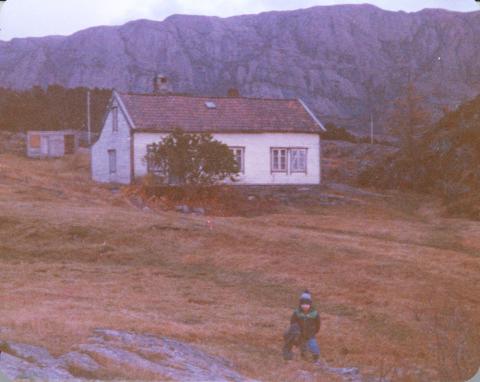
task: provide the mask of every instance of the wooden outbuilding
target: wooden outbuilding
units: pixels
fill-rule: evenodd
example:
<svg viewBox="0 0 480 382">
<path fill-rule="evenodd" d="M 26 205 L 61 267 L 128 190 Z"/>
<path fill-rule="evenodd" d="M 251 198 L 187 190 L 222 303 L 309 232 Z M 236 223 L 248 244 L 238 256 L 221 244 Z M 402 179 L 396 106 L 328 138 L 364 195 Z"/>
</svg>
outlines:
<svg viewBox="0 0 480 382">
<path fill-rule="evenodd" d="M 33 158 L 55 158 L 73 154 L 78 150 L 79 144 L 79 136 L 78 132 L 71 130 L 64 130 L 60 131 L 29 131 L 27 134 L 27 156 Z"/>
</svg>

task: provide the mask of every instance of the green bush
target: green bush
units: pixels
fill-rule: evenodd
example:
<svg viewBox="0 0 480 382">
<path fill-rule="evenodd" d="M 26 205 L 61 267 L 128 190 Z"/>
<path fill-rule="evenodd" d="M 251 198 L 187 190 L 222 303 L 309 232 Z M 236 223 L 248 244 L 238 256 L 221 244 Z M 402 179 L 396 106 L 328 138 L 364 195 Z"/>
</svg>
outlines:
<svg viewBox="0 0 480 382">
<path fill-rule="evenodd" d="M 226 179 L 231 181 L 235 181 L 239 168 L 231 150 L 228 146 L 214 139 L 211 134 L 203 133 L 186 133 L 179 129 L 175 129 L 174 131 L 159 142 L 152 145 L 146 157 L 147 161 L 158 169 L 159 175 L 167 184 L 185 186 L 209 186 L 217 184 Z"/>
</svg>

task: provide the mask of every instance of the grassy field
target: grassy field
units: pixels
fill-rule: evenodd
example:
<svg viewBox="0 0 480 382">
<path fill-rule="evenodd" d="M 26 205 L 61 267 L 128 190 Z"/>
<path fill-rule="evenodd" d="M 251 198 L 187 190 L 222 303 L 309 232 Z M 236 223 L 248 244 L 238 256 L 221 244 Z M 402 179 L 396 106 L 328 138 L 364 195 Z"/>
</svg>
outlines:
<svg viewBox="0 0 480 382">
<path fill-rule="evenodd" d="M 331 366 L 359 367 L 364 374 L 387 375 L 394 381 L 464 380 L 472 376 L 480 364 L 480 223 L 443 217 L 436 202 L 423 196 L 392 193 L 379 196 L 357 196 L 350 203 L 330 206 L 288 207 L 278 213 L 252 218 L 197 217 L 169 212 L 142 211 L 127 203 L 122 193 L 114 193 L 90 182 L 88 158 L 80 156 L 59 160 L 39 161 L 3 154 L 0 159 L 0 327 L 11 329 L 3 334 L 4 339 L 46 346 L 55 354 L 61 354 L 87 338 L 95 327 L 122 329 L 169 336 L 196 344 L 204 349 L 232 360 L 239 371 L 251 377 L 272 381 L 298 380 L 298 369 L 313 370 L 311 366 L 298 360 L 285 364 L 280 357 L 282 335 L 300 292 L 307 286 L 313 293 L 323 321 L 319 340 L 323 357 Z"/>
</svg>

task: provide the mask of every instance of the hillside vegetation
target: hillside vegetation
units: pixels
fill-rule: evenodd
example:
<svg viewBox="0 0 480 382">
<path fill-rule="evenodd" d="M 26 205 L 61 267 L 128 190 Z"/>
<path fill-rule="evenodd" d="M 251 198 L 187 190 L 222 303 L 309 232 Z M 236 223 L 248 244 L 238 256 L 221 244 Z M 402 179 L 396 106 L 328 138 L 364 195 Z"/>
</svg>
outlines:
<svg viewBox="0 0 480 382">
<path fill-rule="evenodd" d="M 443 200 L 450 214 L 466 216 L 480 220 L 480 96 L 462 105 L 456 110 L 446 114 L 440 121 L 425 131 L 421 137 L 415 143 L 415 159 L 410 153 L 400 150 L 387 156 L 377 157 L 377 163 L 363 172 L 360 176 L 360 183 L 393 189 L 409 189 L 440 196 Z"/>
<path fill-rule="evenodd" d="M 319 192 L 340 202 L 282 207 L 274 214 L 262 214 L 253 218 L 197 216 L 137 209 L 127 202 L 122 191 L 116 192 L 90 183 L 88 157 L 83 155 L 58 160 L 36 161 L 10 154 L 0 154 L 0 326 L 3 339 L 45 346 L 55 355 L 63 354 L 76 344 L 86 340 L 95 328 L 110 328 L 177 338 L 229 359 L 241 373 L 266 381 L 296 381 L 310 373 L 315 380 L 332 381 L 332 376 L 320 374 L 310 365 L 298 360 L 286 364 L 281 359 L 282 335 L 300 291 L 308 287 L 313 293 L 322 317 L 322 326 L 319 341 L 324 359 L 332 366 L 358 366 L 364 375 L 387 376 L 395 381 L 467 380 L 480 365 L 479 341 L 480 313 L 480 224 L 466 220 L 441 218 L 437 201 L 416 195 L 394 193 L 374 194 L 343 188 L 325 188 Z M 142 378 L 131 371 L 124 371 L 123 378 Z"/>
<path fill-rule="evenodd" d="M 24 132 L 31 130 L 51 130 L 72 129 L 82 131 L 87 131 L 87 88 L 81 88 L 67 89 L 58 85 L 51 85 L 44 89 L 38 86 L 22 91 L 0 88 L 0 131 L 11 132 L 11 131 Z M 91 117 L 92 131 L 96 133 L 100 131 L 108 101 L 111 95 L 111 90 L 95 88 L 91 90 Z"/>
</svg>

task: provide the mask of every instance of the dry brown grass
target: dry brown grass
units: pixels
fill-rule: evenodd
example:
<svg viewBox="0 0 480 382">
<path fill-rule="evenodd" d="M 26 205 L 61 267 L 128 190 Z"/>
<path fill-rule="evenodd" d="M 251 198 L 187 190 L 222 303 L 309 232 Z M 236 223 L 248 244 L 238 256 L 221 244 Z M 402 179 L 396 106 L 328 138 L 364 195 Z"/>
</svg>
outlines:
<svg viewBox="0 0 480 382">
<path fill-rule="evenodd" d="M 314 370 L 299 361 L 286 364 L 280 358 L 281 337 L 300 291 L 307 286 L 314 294 L 323 318 L 319 340 L 324 358 L 334 366 L 358 366 L 365 373 L 388 374 L 396 380 L 468 379 L 480 363 L 480 348 L 477 336 L 480 325 L 480 224 L 466 220 L 441 218 L 436 203 L 416 195 L 393 194 L 386 198 L 363 197 L 360 204 L 326 207 L 290 208 L 281 213 L 252 218 L 212 218 L 140 211 L 125 203 L 123 197 L 91 183 L 88 178 L 88 160 L 82 156 L 65 160 L 35 161 L 9 155 L 0 155 L 0 327 L 11 328 L 5 339 L 47 346 L 55 355 L 88 338 L 94 328 L 123 329 L 174 337 L 197 344 L 207 350 L 232 360 L 242 373 L 264 380 L 296 380 L 299 368 Z M 455 365 L 455 374 L 446 375 L 445 367 Z"/>
</svg>

